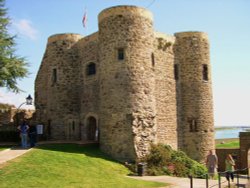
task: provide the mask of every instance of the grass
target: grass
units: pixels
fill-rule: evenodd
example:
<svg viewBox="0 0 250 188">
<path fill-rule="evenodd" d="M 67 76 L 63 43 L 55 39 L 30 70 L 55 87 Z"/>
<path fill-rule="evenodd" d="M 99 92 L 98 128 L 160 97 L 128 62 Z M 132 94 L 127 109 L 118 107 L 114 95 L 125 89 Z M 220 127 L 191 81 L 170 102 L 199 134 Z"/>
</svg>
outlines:
<svg viewBox="0 0 250 188">
<path fill-rule="evenodd" d="M 10 146 L 0 146 L 0 151 L 10 148 Z"/>
<path fill-rule="evenodd" d="M 97 146 L 83 146 L 72 144 L 57 144 L 52 145 L 45 145 L 38 148 L 35 148 L 21 157 L 15 159 L 8 163 L 4 167 L 0 168 L 0 188 L 31 187 L 49 187 L 53 188 L 58 187 L 63 188 L 63 187 L 104 188 L 131 188 L 158 187 L 167 186 L 164 183 L 152 182 L 137 180 L 126 177 L 130 172 L 127 168 L 113 160 L 99 150 Z"/>
<path fill-rule="evenodd" d="M 241 147 L 239 145 L 239 139 L 237 138 L 233 138 L 235 139 L 222 139 L 216 140 L 216 148 L 237 148 Z"/>
</svg>

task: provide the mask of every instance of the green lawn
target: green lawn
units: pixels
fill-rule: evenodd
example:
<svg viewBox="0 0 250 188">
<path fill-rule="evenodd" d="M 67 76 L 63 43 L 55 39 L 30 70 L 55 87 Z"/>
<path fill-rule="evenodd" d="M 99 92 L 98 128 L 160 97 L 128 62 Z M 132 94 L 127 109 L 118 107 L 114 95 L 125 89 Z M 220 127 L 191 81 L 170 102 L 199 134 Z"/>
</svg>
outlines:
<svg viewBox="0 0 250 188">
<path fill-rule="evenodd" d="M 35 148 L 21 157 L 15 159 L 0 169 L 0 188 L 33 187 L 49 187 L 53 188 L 60 187 L 75 188 L 73 187 L 94 188 L 132 188 L 161 187 L 167 184 L 154 182 L 140 181 L 126 177 L 126 175 L 130 173 L 129 170 L 122 165 L 114 161 L 100 151 L 97 146 L 83 146 L 72 144 L 62 144 L 56 145 L 52 145 L 40 146 L 39 148 Z"/>
<path fill-rule="evenodd" d="M 216 144 L 216 148 L 239 148 L 239 140 L 235 140 L 237 141 L 233 141 L 222 143 L 224 144 L 220 143 Z"/>
</svg>

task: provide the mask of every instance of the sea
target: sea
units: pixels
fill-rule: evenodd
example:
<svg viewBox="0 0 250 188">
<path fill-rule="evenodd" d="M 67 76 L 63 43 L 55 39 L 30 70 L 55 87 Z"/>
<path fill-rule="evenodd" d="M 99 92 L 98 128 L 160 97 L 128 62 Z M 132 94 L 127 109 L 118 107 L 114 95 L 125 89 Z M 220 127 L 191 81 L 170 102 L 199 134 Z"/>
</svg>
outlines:
<svg viewBox="0 0 250 188">
<path fill-rule="evenodd" d="M 245 126 L 243 127 L 215 127 L 215 139 L 219 139 L 234 138 L 239 138 L 239 132 L 250 132 L 250 126 Z"/>
</svg>

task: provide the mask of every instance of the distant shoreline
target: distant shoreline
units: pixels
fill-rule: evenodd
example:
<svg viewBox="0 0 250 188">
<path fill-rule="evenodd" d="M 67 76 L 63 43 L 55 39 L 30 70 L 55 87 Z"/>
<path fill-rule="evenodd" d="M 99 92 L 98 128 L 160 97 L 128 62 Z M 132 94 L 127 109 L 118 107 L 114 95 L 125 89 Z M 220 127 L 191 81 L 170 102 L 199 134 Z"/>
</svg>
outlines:
<svg viewBox="0 0 250 188">
<path fill-rule="evenodd" d="M 248 129 L 249 128 L 250 130 L 250 126 L 215 126 L 216 131 L 217 130 L 230 129 L 235 129 L 244 128 Z"/>
</svg>

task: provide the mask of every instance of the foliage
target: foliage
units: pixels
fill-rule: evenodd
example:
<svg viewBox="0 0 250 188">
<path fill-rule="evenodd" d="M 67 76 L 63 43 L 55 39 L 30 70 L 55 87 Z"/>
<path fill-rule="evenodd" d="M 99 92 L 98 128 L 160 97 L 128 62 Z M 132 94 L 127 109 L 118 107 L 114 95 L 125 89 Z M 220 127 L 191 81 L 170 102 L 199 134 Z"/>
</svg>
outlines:
<svg viewBox="0 0 250 188">
<path fill-rule="evenodd" d="M 147 163 L 147 173 L 150 175 L 171 175 L 181 177 L 186 177 L 189 175 L 191 175 L 195 177 L 202 177 L 207 171 L 205 167 L 201 164 L 189 158 L 185 153 L 181 151 L 177 151 L 173 150 L 170 146 L 167 146 L 162 144 L 158 144 L 156 145 L 152 145 L 151 148 L 150 153 L 142 160 Z"/>
<path fill-rule="evenodd" d="M 26 63 L 24 58 L 16 55 L 16 51 L 15 47 L 16 45 L 15 40 L 16 36 L 11 36 L 8 32 L 8 27 L 10 24 L 10 18 L 7 17 L 7 10 L 8 9 L 4 8 L 5 4 L 5 0 L 0 0 L 0 87 L 6 87 L 6 88 L 15 92 L 19 92 L 20 90 L 17 86 L 17 79 L 23 78 L 27 76 L 28 72 L 27 68 L 28 64 Z"/>
<path fill-rule="evenodd" d="M 44 187 L 51 188 L 58 187 L 62 188 L 66 187 L 91 188 L 99 188 L 103 187 L 114 188 L 123 188 L 134 187 L 132 188 L 160 187 L 167 186 L 163 183 L 151 182 L 133 179 L 125 176 L 129 173 L 129 170 L 121 164 L 113 160 L 108 156 L 102 153 L 96 145 L 88 145 L 64 144 L 52 144 L 50 145 L 43 145 L 33 149 L 22 156 L 9 162 L 5 166 L 0 169 L 0 187 L 3 188 L 28 187 Z"/>
</svg>

